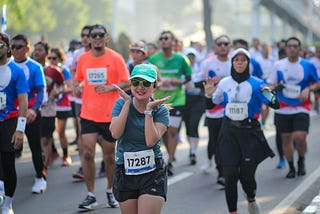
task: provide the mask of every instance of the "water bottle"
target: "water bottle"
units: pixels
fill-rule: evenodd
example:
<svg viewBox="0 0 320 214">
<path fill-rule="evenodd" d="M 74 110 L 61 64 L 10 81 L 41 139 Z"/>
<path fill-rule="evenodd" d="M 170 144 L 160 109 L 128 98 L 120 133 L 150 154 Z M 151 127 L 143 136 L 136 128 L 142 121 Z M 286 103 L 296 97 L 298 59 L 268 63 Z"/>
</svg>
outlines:
<svg viewBox="0 0 320 214">
<path fill-rule="evenodd" d="M 268 88 L 264 88 L 266 89 L 263 89 L 262 93 L 267 99 L 270 103 L 275 103 L 276 99 L 275 93 L 274 95 Z"/>
</svg>

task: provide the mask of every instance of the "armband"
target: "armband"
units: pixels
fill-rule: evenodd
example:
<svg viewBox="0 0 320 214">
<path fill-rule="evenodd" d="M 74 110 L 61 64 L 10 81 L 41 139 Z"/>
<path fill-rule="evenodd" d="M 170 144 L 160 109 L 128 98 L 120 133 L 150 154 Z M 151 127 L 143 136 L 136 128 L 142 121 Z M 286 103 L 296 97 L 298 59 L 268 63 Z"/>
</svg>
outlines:
<svg viewBox="0 0 320 214">
<path fill-rule="evenodd" d="M 23 117 L 19 116 L 18 119 L 17 124 L 16 131 L 19 131 L 24 132 L 25 130 L 27 120 L 26 117 Z"/>
</svg>

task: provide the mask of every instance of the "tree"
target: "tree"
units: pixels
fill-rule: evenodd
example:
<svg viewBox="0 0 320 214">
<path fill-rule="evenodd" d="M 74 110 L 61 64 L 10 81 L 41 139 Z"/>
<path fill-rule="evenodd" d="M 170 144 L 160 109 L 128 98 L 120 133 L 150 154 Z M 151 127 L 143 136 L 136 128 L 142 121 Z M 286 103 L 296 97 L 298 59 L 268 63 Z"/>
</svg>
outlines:
<svg viewBox="0 0 320 214">
<path fill-rule="evenodd" d="M 208 51 L 212 48 L 213 44 L 213 36 L 211 30 L 211 17 L 212 11 L 211 7 L 210 0 L 203 0 L 203 10 L 204 26 L 205 36 L 207 47 L 207 51 Z"/>
</svg>

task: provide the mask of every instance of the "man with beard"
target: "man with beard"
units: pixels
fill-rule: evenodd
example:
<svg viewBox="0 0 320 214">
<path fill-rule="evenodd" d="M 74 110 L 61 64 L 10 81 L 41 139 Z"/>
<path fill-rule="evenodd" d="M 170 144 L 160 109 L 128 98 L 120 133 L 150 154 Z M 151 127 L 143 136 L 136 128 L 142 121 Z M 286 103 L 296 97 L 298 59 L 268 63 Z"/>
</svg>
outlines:
<svg viewBox="0 0 320 214">
<path fill-rule="evenodd" d="M 110 39 L 104 26 L 95 24 L 89 30 L 91 50 L 81 55 L 78 60 L 75 77 L 75 92 L 82 90 L 82 104 L 80 117 L 81 119 L 81 134 L 83 142 L 83 158 L 82 165 L 84 174 L 84 178 L 88 192 L 84 201 L 79 204 L 79 208 L 89 210 L 98 205 L 94 193 L 95 164 L 94 160 L 95 154 L 95 147 L 99 134 L 103 137 L 101 142 L 104 161 L 105 161 L 107 176 L 107 206 L 114 208 L 119 206 L 112 193 L 112 184 L 113 170 L 115 162 L 115 143 L 116 139 L 112 138 L 109 128 L 111 120 L 111 114 L 113 105 L 117 98 L 119 98 L 119 94 L 113 86 L 113 84 L 117 84 L 121 88 L 125 88 L 129 86 L 128 82 L 129 74 L 124 60 L 122 56 L 114 51 L 105 47 Z"/>
</svg>

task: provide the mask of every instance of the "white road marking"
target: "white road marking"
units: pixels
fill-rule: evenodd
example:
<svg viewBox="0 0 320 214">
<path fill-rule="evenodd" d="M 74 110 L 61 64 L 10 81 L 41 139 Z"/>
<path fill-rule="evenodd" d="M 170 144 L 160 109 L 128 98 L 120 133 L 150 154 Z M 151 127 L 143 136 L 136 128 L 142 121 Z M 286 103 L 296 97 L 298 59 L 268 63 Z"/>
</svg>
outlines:
<svg viewBox="0 0 320 214">
<path fill-rule="evenodd" d="M 292 204 L 312 185 L 320 176 L 320 167 L 318 167 L 318 168 L 314 170 L 314 172 L 310 175 L 285 198 L 275 207 L 268 213 L 271 214 L 276 214 L 283 213 L 288 209 L 289 209 Z"/>
<path fill-rule="evenodd" d="M 189 177 L 195 173 L 189 172 L 183 172 L 179 174 L 168 179 L 168 186 L 169 186 Z"/>
</svg>

